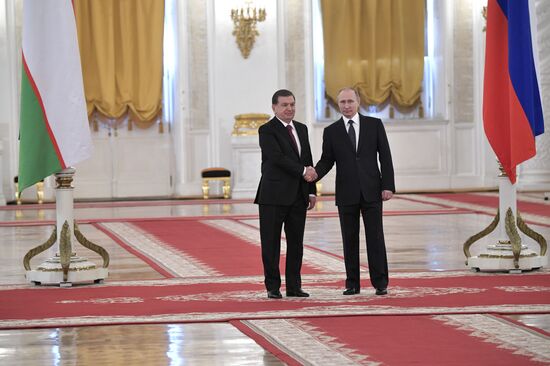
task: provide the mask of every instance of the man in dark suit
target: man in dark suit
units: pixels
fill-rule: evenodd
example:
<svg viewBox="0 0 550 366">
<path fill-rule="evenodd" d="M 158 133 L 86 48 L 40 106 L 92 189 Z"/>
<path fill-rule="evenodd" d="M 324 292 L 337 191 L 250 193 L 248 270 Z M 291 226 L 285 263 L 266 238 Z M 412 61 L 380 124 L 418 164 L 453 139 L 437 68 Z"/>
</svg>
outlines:
<svg viewBox="0 0 550 366">
<path fill-rule="evenodd" d="M 285 273 L 286 295 L 296 297 L 309 297 L 301 288 L 301 269 L 303 253 L 303 240 L 306 216 L 306 210 L 314 207 L 316 202 L 316 191 L 315 184 L 306 182 L 316 179 L 316 175 L 312 167 L 313 163 L 306 125 L 293 120 L 295 113 L 295 98 L 292 92 L 283 89 L 276 91 L 272 98 L 272 107 L 275 117 L 259 128 L 259 142 L 262 154 L 261 178 L 254 203 L 259 204 L 260 231 L 263 267 L 268 298 L 278 299 L 282 297 L 280 290 L 281 280 L 279 266 L 281 239 L 281 231 L 284 224 L 287 246 Z"/>
<path fill-rule="evenodd" d="M 344 88 L 339 92 L 337 101 L 342 117 L 324 129 L 322 155 L 315 168 L 319 179 L 328 173 L 335 163 L 337 167 L 336 177 L 335 198 L 338 209 L 343 242 L 343 247 L 346 271 L 346 281 L 344 295 L 360 294 L 360 271 L 359 248 L 360 212 L 363 218 L 367 247 L 367 256 L 371 283 L 376 290 L 377 295 L 387 295 L 388 277 L 388 269 L 382 219 L 382 201 L 391 199 L 395 190 L 393 165 L 389 145 L 384 127 L 380 119 L 368 117 L 359 114 L 360 99 L 357 91 L 352 88 Z"/>
</svg>

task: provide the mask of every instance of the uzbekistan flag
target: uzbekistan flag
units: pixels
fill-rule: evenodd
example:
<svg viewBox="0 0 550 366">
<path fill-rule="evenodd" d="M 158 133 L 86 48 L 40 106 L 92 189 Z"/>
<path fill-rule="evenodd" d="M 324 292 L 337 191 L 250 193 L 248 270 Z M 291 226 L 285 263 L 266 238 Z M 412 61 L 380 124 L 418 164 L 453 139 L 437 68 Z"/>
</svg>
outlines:
<svg viewBox="0 0 550 366">
<path fill-rule="evenodd" d="M 483 116 L 485 132 L 490 144 L 513 185 L 516 181 L 516 166 L 536 155 L 535 137 L 545 132 L 542 109 L 533 47 L 536 43 L 531 29 L 535 30 L 534 17 L 534 6 L 530 5 L 531 1 L 517 0 L 488 0 L 486 38 L 486 52 L 483 101 Z"/>
<path fill-rule="evenodd" d="M 20 129 L 19 176 L 19 192 L 46 177 L 90 157 L 92 152 L 92 143 L 88 122 L 74 12 L 71 0 L 25 0 L 23 6 L 22 65 Z"/>
</svg>

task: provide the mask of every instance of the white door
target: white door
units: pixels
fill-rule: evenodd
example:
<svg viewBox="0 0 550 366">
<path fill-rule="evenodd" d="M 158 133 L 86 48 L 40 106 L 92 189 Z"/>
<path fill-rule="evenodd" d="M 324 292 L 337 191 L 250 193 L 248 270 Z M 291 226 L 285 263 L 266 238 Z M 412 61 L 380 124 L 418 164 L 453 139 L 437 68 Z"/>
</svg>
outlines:
<svg viewBox="0 0 550 366">
<path fill-rule="evenodd" d="M 164 133 L 159 133 L 158 126 L 155 125 L 147 129 L 142 129 L 135 127 L 130 131 L 124 126 L 117 130 L 109 129 L 101 125 L 98 132 L 92 132 L 92 137 L 94 144 L 94 152 L 92 158 L 77 165 L 74 183 L 76 199 L 124 198 L 149 197 L 172 197 L 171 176 L 171 140 L 166 125 Z"/>
</svg>

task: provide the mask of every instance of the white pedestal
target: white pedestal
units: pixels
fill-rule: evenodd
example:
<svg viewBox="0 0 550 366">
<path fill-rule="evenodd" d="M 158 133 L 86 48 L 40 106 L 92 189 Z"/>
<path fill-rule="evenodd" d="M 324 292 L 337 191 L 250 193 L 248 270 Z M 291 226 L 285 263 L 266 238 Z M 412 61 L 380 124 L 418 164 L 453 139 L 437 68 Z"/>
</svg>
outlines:
<svg viewBox="0 0 550 366">
<path fill-rule="evenodd" d="M 542 257 L 522 244 L 521 253 L 519 259 L 519 268 L 516 268 L 514 264 L 513 255 L 511 244 L 496 244 L 494 245 L 489 245 L 484 252 L 478 256 L 473 256 L 468 258 L 467 265 L 475 270 L 484 271 L 501 271 L 518 272 L 531 270 L 540 268 L 547 265 L 547 257 Z"/>
<path fill-rule="evenodd" d="M 234 168 L 232 173 L 233 177 L 232 198 L 254 198 L 256 194 L 257 189 L 261 176 L 261 151 L 257 134 L 251 136 L 232 136 L 231 142 L 232 144 L 232 164 Z"/>
<path fill-rule="evenodd" d="M 92 282 L 96 283 L 101 282 L 108 276 L 108 268 L 97 267 L 95 263 L 89 261 L 85 258 L 76 256 L 71 257 L 67 281 L 63 281 L 63 272 L 59 257 L 57 256 L 45 261 L 34 270 L 26 271 L 26 277 L 28 282 L 45 285 L 58 285 L 64 287 L 70 286 L 74 283 L 88 283 Z"/>
<path fill-rule="evenodd" d="M 38 253 L 31 254 L 34 250 L 47 248 L 37 247 L 27 253 L 24 260 L 25 264 L 27 281 L 36 284 L 43 284 L 58 285 L 64 287 L 68 287 L 75 283 L 94 282 L 96 283 L 101 282 L 108 276 L 108 272 L 107 268 L 99 267 L 94 263 L 83 257 L 77 256 L 74 252 L 74 246 L 78 241 L 75 236 L 74 231 L 74 213 L 73 188 L 71 184 L 75 173 L 75 168 L 68 168 L 56 174 L 56 210 L 57 238 L 54 246 L 64 259 L 71 255 L 68 265 L 68 270 L 65 278 L 61 262 L 61 258 L 59 254 L 46 260 L 33 271 L 30 267 L 30 258 Z M 104 263 L 108 261 L 108 253 L 104 259 Z M 67 236 L 63 235 L 64 230 L 68 230 Z M 97 252 L 97 250 L 87 247 Z M 92 242 L 85 245 L 93 244 Z M 27 255 L 30 255 L 27 260 Z"/>
<path fill-rule="evenodd" d="M 509 238 L 506 229 L 506 221 L 507 211 L 511 210 L 513 215 L 512 230 L 517 231 L 516 221 L 517 217 L 516 203 L 517 201 L 516 186 L 511 183 L 506 175 L 502 174 L 498 177 L 499 185 L 499 222 L 496 228 L 500 239 L 497 244 L 489 245 L 482 253 L 477 256 L 468 257 L 466 265 L 477 271 L 499 271 L 518 272 L 531 270 L 540 268 L 547 265 L 547 257 L 542 257 L 525 245 L 521 245 L 517 265 L 514 261 L 514 256 L 511 243 L 512 237 Z"/>
</svg>

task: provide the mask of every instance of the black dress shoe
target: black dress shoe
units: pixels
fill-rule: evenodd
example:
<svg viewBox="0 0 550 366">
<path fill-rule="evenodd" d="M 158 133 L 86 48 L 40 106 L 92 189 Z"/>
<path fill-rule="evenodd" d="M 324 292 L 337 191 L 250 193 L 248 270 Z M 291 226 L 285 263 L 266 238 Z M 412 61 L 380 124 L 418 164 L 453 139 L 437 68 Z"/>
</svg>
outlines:
<svg viewBox="0 0 550 366">
<path fill-rule="evenodd" d="M 294 291 L 288 290 L 286 292 L 286 296 L 289 297 L 309 297 L 310 295 L 302 290 L 303 289 L 299 289 Z"/>
<path fill-rule="evenodd" d="M 280 291 L 278 290 L 274 290 L 272 291 L 268 291 L 267 293 L 267 297 L 273 299 L 281 299 L 282 297 L 282 295 Z"/>
<path fill-rule="evenodd" d="M 361 293 L 359 288 L 346 288 L 344 292 L 343 291 L 343 295 L 353 295 Z"/>
<path fill-rule="evenodd" d="M 387 293 L 387 288 L 377 288 L 375 294 L 378 295 L 387 295 L 388 291 Z"/>
</svg>

